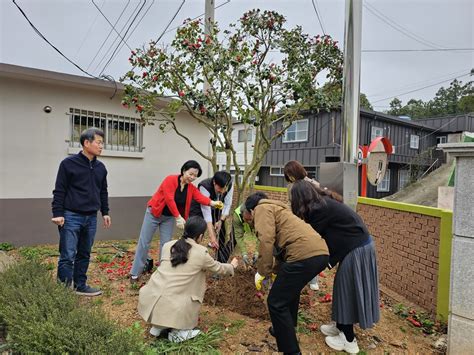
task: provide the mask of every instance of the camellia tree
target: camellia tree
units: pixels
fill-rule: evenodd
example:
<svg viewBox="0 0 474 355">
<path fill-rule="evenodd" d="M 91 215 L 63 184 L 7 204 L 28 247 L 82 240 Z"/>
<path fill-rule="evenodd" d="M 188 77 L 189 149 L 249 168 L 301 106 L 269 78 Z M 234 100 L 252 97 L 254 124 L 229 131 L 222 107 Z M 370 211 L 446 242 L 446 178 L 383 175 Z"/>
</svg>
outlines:
<svg viewBox="0 0 474 355">
<path fill-rule="evenodd" d="M 129 60 L 133 67 L 122 79 L 126 85 L 123 105 L 135 108 L 145 124 L 157 124 L 163 130 L 171 128 L 181 137 L 202 157 L 209 161 L 216 172 L 217 168 L 217 152 L 225 152 L 227 171 L 233 166 L 235 173 L 235 183 L 239 201 L 245 188 L 252 185 L 264 158 L 273 141 L 283 134 L 293 121 L 301 117 L 302 110 L 316 110 L 327 109 L 339 105 L 339 97 L 331 94 L 331 87 L 340 88 L 342 75 L 342 54 L 335 41 L 328 36 L 307 36 L 299 26 L 292 29 L 284 29 L 285 17 L 273 11 L 261 11 L 257 9 L 245 13 L 238 22 L 221 33 L 216 23 L 211 24 L 209 33 L 205 35 L 203 25 L 199 20 L 187 21 L 177 31 L 175 38 L 169 47 L 160 48 L 153 41 L 146 48 L 134 50 Z M 183 110 L 209 130 L 211 150 L 200 151 L 193 142 L 193 137 L 184 135 L 176 125 L 175 114 Z M 243 123 L 246 129 L 251 129 L 255 138 L 252 158 L 244 154 L 244 162 L 239 162 L 231 137 L 234 123 Z M 158 100 L 164 97 L 168 98 L 166 107 L 159 109 Z M 270 130 L 277 120 L 282 120 L 281 130 Z M 321 90 L 320 82 L 324 84 L 326 90 Z"/>
</svg>

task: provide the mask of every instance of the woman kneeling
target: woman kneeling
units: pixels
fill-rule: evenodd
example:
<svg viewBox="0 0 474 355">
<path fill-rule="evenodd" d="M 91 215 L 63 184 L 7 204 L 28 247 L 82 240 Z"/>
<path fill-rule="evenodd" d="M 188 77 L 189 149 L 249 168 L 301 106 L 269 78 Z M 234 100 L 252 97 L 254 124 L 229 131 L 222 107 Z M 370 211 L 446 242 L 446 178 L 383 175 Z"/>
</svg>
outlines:
<svg viewBox="0 0 474 355">
<path fill-rule="evenodd" d="M 162 330 L 172 328 L 167 337 L 171 341 L 178 342 L 190 339 L 198 335 L 200 331 L 194 328 L 198 323 L 199 313 L 204 297 L 206 286 L 206 271 L 221 275 L 233 275 L 238 263 L 237 259 L 233 259 L 230 264 L 217 262 L 209 254 L 206 247 L 199 244 L 202 240 L 207 224 L 202 217 L 190 217 L 186 223 L 183 236 L 178 241 L 170 241 L 164 245 L 161 263 L 148 282 L 140 291 L 139 297 L 138 312 L 145 320 L 153 325 L 149 333 L 155 336 L 159 336 Z"/>
</svg>

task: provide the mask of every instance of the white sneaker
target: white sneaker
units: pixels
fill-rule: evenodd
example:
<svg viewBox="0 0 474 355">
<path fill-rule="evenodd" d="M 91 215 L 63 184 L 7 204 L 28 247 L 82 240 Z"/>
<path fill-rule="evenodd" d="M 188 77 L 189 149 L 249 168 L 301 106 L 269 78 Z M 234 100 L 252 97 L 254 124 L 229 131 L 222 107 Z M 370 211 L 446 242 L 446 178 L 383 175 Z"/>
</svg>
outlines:
<svg viewBox="0 0 474 355">
<path fill-rule="evenodd" d="M 161 333 L 163 329 L 163 328 L 158 327 L 154 326 L 152 326 L 149 332 L 152 336 L 158 337 Z"/>
<path fill-rule="evenodd" d="M 359 352 L 359 348 L 357 342 L 355 338 L 352 342 L 348 342 L 343 332 L 340 332 L 339 335 L 335 336 L 327 336 L 325 339 L 327 345 L 333 349 L 339 351 L 344 351 L 351 354 L 356 354 Z"/>
<path fill-rule="evenodd" d="M 175 330 L 170 331 L 168 335 L 168 340 L 172 342 L 180 342 L 188 340 L 193 338 L 200 334 L 200 330 L 196 329 L 189 329 L 179 330 L 175 329 Z"/>
<path fill-rule="evenodd" d="M 336 324 L 336 323 L 332 322 L 332 323 L 324 325 L 321 325 L 320 329 L 323 334 L 327 336 L 335 336 L 339 335 L 340 331 L 337 327 Z"/>
<path fill-rule="evenodd" d="M 310 289 L 315 291 L 319 290 L 319 286 L 317 282 L 313 283 L 310 283 L 309 285 Z"/>
</svg>

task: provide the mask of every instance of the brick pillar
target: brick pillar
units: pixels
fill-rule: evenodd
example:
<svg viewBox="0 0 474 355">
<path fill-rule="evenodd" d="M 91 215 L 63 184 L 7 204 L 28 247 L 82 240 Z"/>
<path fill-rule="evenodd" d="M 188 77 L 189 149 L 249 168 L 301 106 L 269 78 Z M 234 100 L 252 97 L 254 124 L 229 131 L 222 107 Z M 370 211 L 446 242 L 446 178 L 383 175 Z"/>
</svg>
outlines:
<svg viewBox="0 0 474 355">
<path fill-rule="evenodd" d="M 451 143 L 439 145 L 445 152 L 456 158 L 453 222 L 453 232 L 451 266 L 450 298 L 448 331 L 448 353 L 452 355 L 459 354 L 472 354 L 474 347 L 474 143 L 464 143 Z"/>
</svg>

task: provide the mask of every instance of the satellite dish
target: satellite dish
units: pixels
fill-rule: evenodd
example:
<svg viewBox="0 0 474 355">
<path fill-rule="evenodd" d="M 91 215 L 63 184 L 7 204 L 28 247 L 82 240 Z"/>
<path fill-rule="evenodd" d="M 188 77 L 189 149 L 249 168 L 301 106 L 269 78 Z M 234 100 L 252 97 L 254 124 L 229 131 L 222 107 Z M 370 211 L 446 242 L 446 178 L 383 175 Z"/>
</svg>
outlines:
<svg viewBox="0 0 474 355">
<path fill-rule="evenodd" d="M 373 140 L 369 146 L 368 150 L 367 167 L 367 178 L 371 184 L 375 186 L 381 183 L 385 175 L 388 163 L 388 155 L 392 153 L 393 148 L 388 138 L 384 137 L 378 137 Z"/>
</svg>

